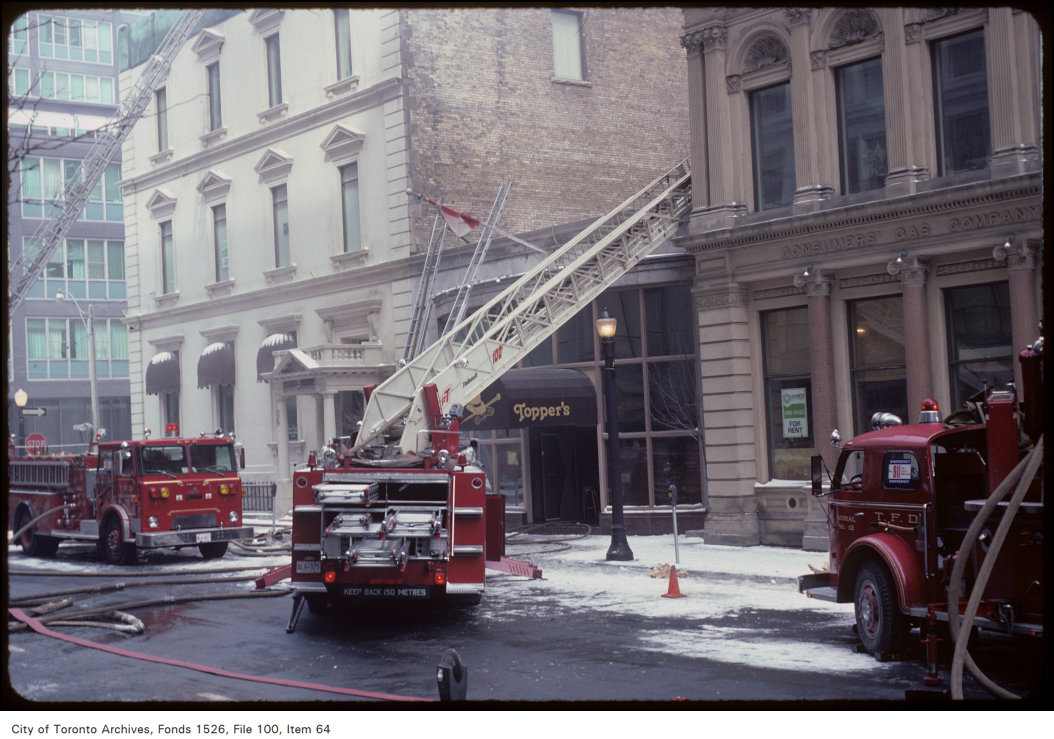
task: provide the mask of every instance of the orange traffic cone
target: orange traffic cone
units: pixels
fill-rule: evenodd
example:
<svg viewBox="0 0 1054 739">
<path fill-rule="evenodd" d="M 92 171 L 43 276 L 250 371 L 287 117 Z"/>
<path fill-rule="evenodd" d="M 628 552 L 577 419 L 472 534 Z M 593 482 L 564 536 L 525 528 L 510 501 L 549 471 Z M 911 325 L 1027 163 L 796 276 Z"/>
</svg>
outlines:
<svg viewBox="0 0 1054 739">
<path fill-rule="evenodd" d="M 661 596 L 665 598 L 676 598 L 687 597 L 680 592 L 675 566 L 671 566 L 670 571 L 669 585 L 668 592 Z"/>
</svg>

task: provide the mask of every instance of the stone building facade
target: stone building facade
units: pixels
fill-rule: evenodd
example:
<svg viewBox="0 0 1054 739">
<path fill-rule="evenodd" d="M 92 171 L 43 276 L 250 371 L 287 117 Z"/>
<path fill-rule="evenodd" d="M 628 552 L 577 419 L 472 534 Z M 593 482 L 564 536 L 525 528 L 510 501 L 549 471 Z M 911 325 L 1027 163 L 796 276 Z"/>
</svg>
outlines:
<svg viewBox="0 0 1054 739">
<path fill-rule="evenodd" d="M 835 452 L 826 440 L 835 428 L 844 438 L 867 429 L 873 411 L 892 410 L 913 423 L 924 398 L 935 398 L 948 413 L 978 389 L 1019 380 L 1015 353 L 1036 338 L 1044 301 L 1041 142 L 1041 33 L 1030 13 L 1009 8 L 837 8 L 808 9 L 686 9 L 683 42 L 687 52 L 694 204 L 688 234 L 677 242 L 694 257 L 710 509 L 705 529 L 708 542 L 742 545 L 769 543 L 827 549 L 825 513 L 807 492 L 808 457 L 817 449 L 831 466 Z"/>
</svg>

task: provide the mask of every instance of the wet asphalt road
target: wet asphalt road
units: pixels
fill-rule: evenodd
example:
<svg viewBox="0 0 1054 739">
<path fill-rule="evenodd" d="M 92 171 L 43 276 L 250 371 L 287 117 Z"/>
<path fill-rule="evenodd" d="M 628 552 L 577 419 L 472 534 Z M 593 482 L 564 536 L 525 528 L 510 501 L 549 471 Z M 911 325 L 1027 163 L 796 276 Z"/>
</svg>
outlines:
<svg viewBox="0 0 1054 739">
<path fill-rule="evenodd" d="M 447 650 L 455 649 L 467 668 L 469 701 L 594 704 L 648 701 L 660 706 L 681 698 L 691 701 L 795 703 L 894 701 L 903 705 L 907 698 L 940 701 L 946 688 L 924 686 L 925 665 L 911 658 L 847 677 L 822 670 L 770 668 L 711 660 L 681 653 L 675 645 L 660 649 L 645 646 L 642 635 L 700 628 L 692 619 L 590 609 L 589 604 L 549 594 L 521 578 L 501 574 L 488 577 L 488 591 L 479 607 L 463 609 L 387 610 L 369 609 L 317 616 L 304 610 L 294 634 L 285 633 L 293 602 L 288 595 L 189 602 L 128 609 L 145 623 L 145 634 L 129 635 L 96 628 L 55 627 L 56 631 L 138 652 L 253 675 L 432 700 L 437 699 L 436 667 Z M 230 702 L 294 705 L 335 704 L 364 698 L 248 681 L 135 660 L 23 631 L 8 634 L 7 693 L 30 710 L 58 702 L 76 704 L 174 702 L 206 706 Z M 714 618 L 706 627 L 756 628 L 759 643 L 769 634 L 793 635 L 796 640 L 855 649 L 849 614 L 748 609 L 737 614 L 733 625 Z M 253 587 L 246 581 L 185 584 L 160 583 L 113 592 L 73 595 L 78 608 L 116 607 L 175 594 L 189 596 L 247 594 Z M 104 577 L 9 577 L 9 597 L 141 579 L 132 569 Z M 1010 676 L 1010 689 L 1029 690 L 1040 668 L 1022 663 L 1022 656 L 1003 642 L 985 643 L 981 658 L 1001 676 Z M 178 569 L 201 560 L 182 553 L 152 554 L 139 570 Z M 62 547 L 58 560 L 99 572 L 90 547 Z M 991 697 L 967 677 L 966 698 L 989 701 Z M 12 548 L 7 565 L 16 571 L 27 562 Z M 246 560 L 228 555 L 223 566 L 246 565 Z"/>
</svg>

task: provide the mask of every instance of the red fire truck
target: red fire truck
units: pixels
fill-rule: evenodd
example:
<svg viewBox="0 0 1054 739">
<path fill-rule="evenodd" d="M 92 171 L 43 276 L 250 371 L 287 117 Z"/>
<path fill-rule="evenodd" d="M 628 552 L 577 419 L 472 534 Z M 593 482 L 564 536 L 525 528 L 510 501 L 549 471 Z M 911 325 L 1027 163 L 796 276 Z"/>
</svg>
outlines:
<svg viewBox="0 0 1054 739">
<path fill-rule="evenodd" d="M 1019 405 L 1013 388 L 985 390 L 944 421 L 934 400 L 925 401 L 917 424 L 903 425 L 891 414 L 875 414 L 873 428 L 843 445 L 827 493 L 823 489 L 823 465 L 820 456 L 813 457 L 813 494 L 827 496 L 830 539 L 829 569 L 799 577 L 799 590 L 813 598 L 854 603 L 857 633 L 865 649 L 881 660 L 902 652 L 909 628 L 920 625 L 925 643 L 935 651 L 938 631 L 948 628 L 949 609 L 964 615 L 974 585 L 981 586 L 971 618 L 977 628 L 1031 636 L 1042 636 L 1044 579 L 1043 514 L 1045 487 L 1042 474 L 1026 480 L 1028 463 L 1037 470 L 1042 453 L 1034 447 L 1042 435 L 1042 338 L 1019 353 L 1024 382 L 1024 398 Z M 949 584 L 963 576 L 953 592 L 961 594 L 958 605 L 949 605 Z M 1002 519 L 1007 518 L 1005 535 L 997 536 Z M 1019 484 L 1020 496 L 1005 496 Z M 936 652 L 931 652 L 931 666 L 936 664 Z"/>
<path fill-rule="evenodd" d="M 238 471 L 245 466 L 242 451 L 230 437 L 212 437 L 100 442 L 86 454 L 12 458 L 8 460 L 9 520 L 25 554 L 51 557 L 62 540 L 96 542 L 102 557 L 111 564 L 134 564 L 139 549 L 196 546 L 205 558 L 223 557 L 231 540 L 252 538 L 253 530 L 242 525 L 242 487 Z"/>
<path fill-rule="evenodd" d="M 502 553 L 502 497 L 487 494 L 484 472 L 473 464 L 474 450 L 459 450 L 459 415 L 441 415 L 434 384 L 425 387 L 432 415 L 431 445 L 422 455 L 410 455 L 397 466 L 372 467 L 351 455 L 327 447 L 319 460 L 312 454 L 307 466 L 294 472 L 293 544 L 291 582 L 296 597 L 289 630 L 294 629 L 302 599 L 314 613 L 335 602 L 353 600 L 441 600 L 469 603 L 478 602 L 484 590 L 485 558 L 498 559 Z"/>
</svg>

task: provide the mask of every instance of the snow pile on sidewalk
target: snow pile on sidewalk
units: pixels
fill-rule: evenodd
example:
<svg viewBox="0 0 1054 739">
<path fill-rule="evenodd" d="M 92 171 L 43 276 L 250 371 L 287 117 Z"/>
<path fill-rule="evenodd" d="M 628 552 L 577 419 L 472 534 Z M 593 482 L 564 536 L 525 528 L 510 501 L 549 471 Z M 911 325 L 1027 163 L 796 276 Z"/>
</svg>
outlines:
<svg viewBox="0 0 1054 739">
<path fill-rule="evenodd" d="M 561 542 L 562 550 L 537 544 L 507 546 L 507 558 L 529 561 L 541 568 L 545 579 L 516 584 L 539 596 L 553 596 L 582 608 L 657 618 L 656 630 L 644 632 L 640 646 L 647 649 L 726 662 L 792 670 L 870 671 L 886 669 L 870 655 L 854 653 L 851 629 L 854 620 L 852 604 L 836 604 L 810 599 L 798 592 L 796 577 L 827 565 L 827 553 L 764 546 L 740 548 L 705 544 L 699 537 L 681 537 L 678 542 L 679 565 L 676 561 L 672 535 L 628 537 L 634 560 L 623 562 L 605 560 L 611 537 L 593 536 Z M 758 611 L 789 614 L 809 612 L 829 615 L 844 626 L 844 638 L 834 643 L 808 635 L 799 630 L 767 629 L 756 624 Z M 681 598 L 664 598 L 670 583 L 650 575 L 665 563 L 676 567 Z M 672 628 L 658 620 L 671 618 L 683 620 L 688 628 Z M 517 614 L 506 611 L 499 618 L 515 620 Z M 488 572 L 488 587 L 493 580 Z"/>
</svg>

